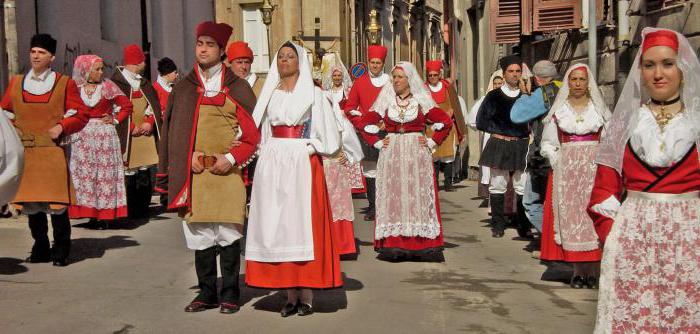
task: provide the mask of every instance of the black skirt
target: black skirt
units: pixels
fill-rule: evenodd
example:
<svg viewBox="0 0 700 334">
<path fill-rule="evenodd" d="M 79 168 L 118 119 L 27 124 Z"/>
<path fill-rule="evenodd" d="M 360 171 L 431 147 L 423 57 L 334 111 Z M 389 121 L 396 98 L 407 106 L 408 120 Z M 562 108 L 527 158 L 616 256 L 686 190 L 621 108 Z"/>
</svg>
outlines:
<svg viewBox="0 0 700 334">
<path fill-rule="evenodd" d="M 486 144 L 480 158 L 479 165 L 486 166 L 492 168 L 511 171 L 520 170 L 524 170 L 526 165 L 526 158 L 528 149 L 529 139 L 527 138 L 510 141 L 502 139 L 496 138 L 492 135 Z"/>
</svg>

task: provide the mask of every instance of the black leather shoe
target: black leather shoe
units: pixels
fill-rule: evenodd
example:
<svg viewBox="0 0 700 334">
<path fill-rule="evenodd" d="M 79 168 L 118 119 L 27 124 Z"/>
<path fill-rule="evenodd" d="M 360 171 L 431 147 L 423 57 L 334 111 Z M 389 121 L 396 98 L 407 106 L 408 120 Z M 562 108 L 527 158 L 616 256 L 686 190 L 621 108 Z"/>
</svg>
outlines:
<svg viewBox="0 0 700 334">
<path fill-rule="evenodd" d="M 593 276 L 588 276 L 586 279 L 586 286 L 590 289 L 598 289 L 599 285 L 599 281 L 597 277 Z"/>
<path fill-rule="evenodd" d="M 312 306 L 308 304 L 303 303 L 299 303 L 298 311 L 298 315 L 301 316 L 305 316 L 310 315 L 314 313 Z"/>
<path fill-rule="evenodd" d="M 294 304 L 288 303 L 283 307 L 283 308 L 280 313 L 282 317 L 288 317 L 292 315 L 297 314 L 299 310 L 299 303 Z"/>
<path fill-rule="evenodd" d="M 45 254 L 36 254 L 32 253 L 25 261 L 29 263 L 46 263 L 51 262 L 51 256 L 49 253 Z"/>
<path fill-rule="evenodd" d="M 570 284 L 570 287 L 575 289 L 579 289 L 583 288 L 586 282 L 582 276 L 577 275 L 573 277 Z"/>
<path fill-rule="evenodd" d="M 364 215 L 364 221 L 374 221 L 376 217 L 375 214 L 376 213 L 371 212 Z"/>
<path fill-rule="evenodd" d="M 199 312 L 218 307 L 220 305 L 214 304 L 210 304 L 198 301 L 194 301 L 185 307 L 185 312 Z"/>
<path fill-rule="evenodd" d="M 54 259 L 53 262 L 53 266 L 60 267 L 64 267 L 68 265 L 68 263 L 67 259 Z"/>
<path fill-rule="evenodd" d="M 220 313 L 225 314 L 232 314 L 237 312 L 240 310 L 240 306 L 236 304 L 232 303 L 220 303 Z"/>
</svg>

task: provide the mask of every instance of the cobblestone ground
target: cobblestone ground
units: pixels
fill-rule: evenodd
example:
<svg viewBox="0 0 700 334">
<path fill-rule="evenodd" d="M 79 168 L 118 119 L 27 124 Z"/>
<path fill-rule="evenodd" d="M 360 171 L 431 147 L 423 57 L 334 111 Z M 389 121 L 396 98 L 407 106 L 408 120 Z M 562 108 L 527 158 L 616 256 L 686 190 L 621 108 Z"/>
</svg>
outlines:
<svg viewBox="0 0 700 334">
<path fill-rule="evenodd" d="M 197 333 L 220 331 L 242 333 L 473 333 L 590 333 L 593 328 L 597 290 L 572 290 L 564 282 L 571 272 L 569 267 L 557 264 L 546 266 L 530 256 L 531 241 L 517 239 L 515 230 L 508 230 L 504 239 L 491 239 L 486 208 L 477 208 L 476 183 L 463 181 L 453 193 L 440 192 L 446 245 L 443 262 L 410 262 L 392 263 L 377 259 L 372 247 L 373 225 L 362 221 L 359 212 L 366 202 L 361 199 L 354 200 L 358 211 L 355 229 L 361 251 L 357 259 L 341 262 L 345 285 L 343 289 L 316 292 L 315 299 L 316 314 L 308 317 L 281 318 L 278 312 L 285 300 L 282 294 L 272 291 L 244 288 L 241 312 L 233 315 L 223 315 L 214 310 L 193 314 L 183 313 L 183 307 L 197 294 L 193 252 L 186 249 L 179 220 L 171 214 L 161 214 L 147 221 L 116 224 L 109 230 L 86 229 L 84 221 L 74 221 L 72 263 L 63 269 L 46 264 L 28 264 L 23 261 L 31 247 L 31 239 L 25 220 L 13 218 L 0 220 L 0 322 L 3 333 Z"/>
</svg>

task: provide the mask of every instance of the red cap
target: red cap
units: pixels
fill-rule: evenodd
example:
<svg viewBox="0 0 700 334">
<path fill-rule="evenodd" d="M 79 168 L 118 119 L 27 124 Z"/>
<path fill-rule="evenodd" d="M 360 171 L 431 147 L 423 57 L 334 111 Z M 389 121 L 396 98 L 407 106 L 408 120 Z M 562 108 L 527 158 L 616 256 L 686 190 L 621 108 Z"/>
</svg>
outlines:
<svg viewBox="0 0 700 334">
<path fill-rule="evenodd" d="M 232 33 L 233 28 L 229 25 L 224 23 L 217 23 L 210 21 L 205 21 L 197 25 L 196 30 L 196 37 L 204 36 L 208 36 L 213 38 L 221 48 L 225 47 Z"/>
<path fill-rule="evenodd" d="M 254 55 L 252 49 L 248 45 L 248 43 L 240 41 L 233 41 L 228 47 L 226 52 L 229 63 L 235 59 L 240 58 L 247 58 L 252 61 L 254 59 Z"/>
<path fill-rule="evenodd" d="M 642 53 L 645 53 L 649 48 L 657 46 L 666 46 L 671 48 L 677 52 L 679 44 L 678 39 L 676 32 L 669 30 L 659 30 L 647 34 L 644 38 L 642 46 Z"/>
<path fill-rule="evenodd" d="M 368 48 L 368 60 L 374 59 L 376 58 L 380 59 L 384 61 L 388 52 L 386 47 L 379 45 L 370 45 Z"/>
<path fill-rule="evenodd" d="M 140 47 L 134 44 L 126 46 L 123 51 L 123 65 L 136 65 L 141 63 L 145 61 L 145 56 L 143 52 Z"/>
<path fill-rule="evenodd" d="M 426 68 L 427 72 L 440 72 L 442 68 L 442 61 L 440 60 L 431 60 L 426 62 Z"/>
<path fill-rule="evenodd" d="M 578 65 L 578 66 L 573 67 L 570 72 L 576 71 L 577 70 L 581 70 L 587 73 L 588 72 L 586 66 L 582 65 Z"/>
</svg>

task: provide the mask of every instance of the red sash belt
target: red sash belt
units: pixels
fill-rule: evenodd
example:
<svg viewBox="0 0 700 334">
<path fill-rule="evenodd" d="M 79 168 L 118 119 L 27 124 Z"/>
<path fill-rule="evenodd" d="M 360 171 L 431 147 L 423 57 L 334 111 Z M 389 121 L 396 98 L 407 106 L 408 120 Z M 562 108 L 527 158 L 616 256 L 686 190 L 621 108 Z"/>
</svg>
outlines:
<svg viewBox="0 0 700 334">
<path fill-rule="evenodd" d="M 560 132 L 560 143 L 579 142 L 592 141 L 596 141 L 596 142 L 600 140 L 600 132 L 581 135 L 569 134 L 570 133 Z"/>
<path fill-rule="evenodd" d="M 302 138 L 304 130 L 304 125 L 288 126 L 281 125 L 279 126 L 272 126 L 271 128 L 272 132 L 272 136 L 276 138 Z"/>
</svg>

